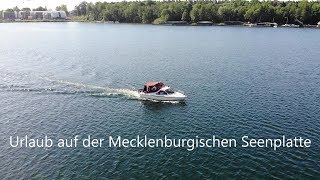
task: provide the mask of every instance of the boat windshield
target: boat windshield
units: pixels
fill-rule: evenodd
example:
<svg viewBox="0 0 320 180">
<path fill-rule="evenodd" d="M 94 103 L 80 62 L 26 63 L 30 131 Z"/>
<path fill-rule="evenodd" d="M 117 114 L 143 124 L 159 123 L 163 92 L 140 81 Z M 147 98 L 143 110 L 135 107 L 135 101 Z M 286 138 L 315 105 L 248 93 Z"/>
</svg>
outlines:
<svg viewBox="0 0 320 180">
<path fill-rule="evenodd" d="M 162 95 L 166 95 L 168 94 L 164 91 L 161 90 L 155 94 Z"/>
<path fill-rule="evenodd" d="M 164 91 L 167 92 L 169 94 L 173 94 L 175 92 L 171 89 L 168 89 Z"/>
</svg>

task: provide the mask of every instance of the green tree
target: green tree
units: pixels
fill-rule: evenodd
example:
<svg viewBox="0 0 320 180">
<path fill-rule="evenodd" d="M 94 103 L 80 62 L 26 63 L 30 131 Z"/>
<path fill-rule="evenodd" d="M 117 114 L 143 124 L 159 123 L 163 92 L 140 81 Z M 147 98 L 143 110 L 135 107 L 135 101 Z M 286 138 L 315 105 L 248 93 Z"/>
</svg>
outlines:
<svg viewBox="0 0 320 180">
<path fill-rule="evenodd" d="M 69 13 L 66 5 L 60 5 L 62 6 L 57 6 L 56 9 L 56 11 L 65 11 L 68 16 L 69 14 Z"/>
<path fill-rule="evenodd" d="M 33 9 L 33 11 L 47 11 L 47 8 L 45 7 L 40 6 L 37 8 Z"/>
<path fill-rule="evenodd" d="M 84 1 L 82 2 L 77 6 L 75 8 L 76 13 L 78 16 L 82 16 L 87 15 L 87 9 L 88 3 Z"/>
<path fill-rule="evenodd" d="M 202 13 L 203 15 L 202 9 L 203 11 L 202 6 L 202 4 L 198 3 L 194 5 L 190 13 L 190 15 L 192 22 L 196 22 L 195 23 L 201 20 L 202 20 Z"/>
<path fill-rule="evenodd" d="M 140 3 L 134 2 L 132 4 L 131 2 L 125 10 L 124 9 L 124 14 L 126 21 L 126 22 L 135 23 L 141 23 L 142 21 L 142 17 L 141 13 L 143 13 L 140 11 L 143 11 L 141 7 L 142 6 L 138 4 Z M 147 17 L 147 15 L 145 15 L 144 20 L 149 21 Z"/>
<path fill-rule="evenodd" d="M 190 13 L 192 9 L 192 5 L 189 1 L 188 3 L 184 5 L 184 9 L 182 15 L 181 20 L 189 22 L 191 21 Z"/>
<path fill-rule="evenodd" d="M 160 23 L 164 23 L 168 21 L 179 21 L 181 20 L 189 22 L 207 21 L 212 21 L 216 23 L 220 22 L 233 20 L 238 21 L 263 22 L 276 22 L 281 24 L 286 23 L 293 23 L 297 21 L 302 21 L 306 23 L 316 24 L 320 19 L 320 2 L 309 2 L 305 0 L 298 2 L 275 2 L 254 0 L 250 1 L 242 0 L 234 0 L 216 3 L 210 2 L 197 2 L 193 3 L 187 2 L 157 2 L 153 1 L 137 2 L 124 2 L 110 3 L 106 2 L 88 3 L 84 1 L 77 5 L 72 12 L 77 16 L 83 17 L 87 20 L 100 20 L 115 21 L 133 23 L 150 23 L 155 22 Z"/>
<path fill-rule="evenodd" d="M 168 21 L 170 19 L 171 13 L 169 9 L 165 9 L 163 10 L 162 10 L 161 14 L 161 18 L 166 21 Z"/>
<path fill-rule="evenodd" d="M 152 6 L 146 6 L 142 13 L 142 22 L 145 23 L 149 23 L 153 22 L 156 18 L 156 14 L 155 16 L 154 10 Z"/>
<path fill-rule="evenodd" d="M 21 10 L 16 6 L 13 8 L 13 11 L 18 12 Z"/>
<path fill-rule="evenodd" d="M 300 2 L 299 2 L 298 6 L 296 10 L 296 17 L 297 19 L 302 21 L 308 23 L 312 22 L 312 18 L 311 20 L 312 14 L 312 9 L 308 1 L 304 0 Z"/>
<path fill-rule="evenodd" d="M 23 8 L 22 7 L 21 11 L 31 11 L 31 9 L 27 7 Z"/>
<path fill-rule="evenodd" d="M 233 13 L 233 8 L 229 5 L 231 4 L 227 4 L 223 6 L 220 6 L 218 10 L 218 14 L 221 16 L 224 21 L 228 21 L 233 20 L 230 18 L 232 18 L 234 11 Z"/>
<path fill-rule="evenodd" d="M 309 23 L 313 24 L 317 24 L 320 20 L 320 4 L 318 3 L 313 3 L 311 6 L 311 18 L 312 22 Z"/>
</svg>

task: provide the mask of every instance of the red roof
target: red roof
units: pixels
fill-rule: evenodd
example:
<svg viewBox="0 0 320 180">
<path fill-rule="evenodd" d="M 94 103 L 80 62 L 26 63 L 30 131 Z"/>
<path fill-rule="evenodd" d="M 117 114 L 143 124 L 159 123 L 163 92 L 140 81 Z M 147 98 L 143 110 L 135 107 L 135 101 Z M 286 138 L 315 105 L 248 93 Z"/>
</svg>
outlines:
<svg viewBox="0 0 320 180">
<path fill-rule="evenodd" d="M 145 86 L 154 86 L 161 83 L 162 84 L 161 82 L 149 81 L 151 82 L 147 82 L 146 81 Z"/>
</svg>

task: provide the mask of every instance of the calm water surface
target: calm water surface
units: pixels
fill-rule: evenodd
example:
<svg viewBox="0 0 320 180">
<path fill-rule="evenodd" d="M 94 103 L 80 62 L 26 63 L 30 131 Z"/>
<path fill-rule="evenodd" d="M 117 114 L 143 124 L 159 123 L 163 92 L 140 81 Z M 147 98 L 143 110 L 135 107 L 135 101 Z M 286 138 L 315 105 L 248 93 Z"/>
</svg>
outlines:
<svg viewBox="0 0 320 180">
<path fill-rule="evenodd" d="M 255 28 L 231 27 L 178 27 L 143 25 L 71 23 L 13 23 L 15 24 L 0 24 L 0 175 L 0 179 L 35 178 L 95 178 L 99 176 L 107 178 L 138 178 L 142 176 L 149 178 L 209 178 L 213 176 L 244 178 L 248 177 L 265 178 L 320 178 L 320 112 L 320 31 L 315 29 Z M 30 136 L 34 138 L 50 137 L 71 138 L 77 134 L 105 138 L 109 135 L 131 138 L 145 134 L 153 138 L 161 138 L 165 135 L 175 138 L 193 138 L 197 135 L 204 138 L 209 138 L 213 135 L 223 138 L 237 138 L 246 135 L 256 138 L 278 138 L 284 135 L 288 137 L 300 136 L 312 140 L 312 147 L 307 149 L 282 148 L 274 152 L 272 148 L 202 148 L 189 151 L 185 148 L 54 148 L 47 149 L 17 148 L 9 148 L 9 136 Z M 177 89 L 182 90 L 188 95 L 187 103 L 158 103 L 139 100 L 136 91 L 147 80 L 160 80 Z"/>
</svg>

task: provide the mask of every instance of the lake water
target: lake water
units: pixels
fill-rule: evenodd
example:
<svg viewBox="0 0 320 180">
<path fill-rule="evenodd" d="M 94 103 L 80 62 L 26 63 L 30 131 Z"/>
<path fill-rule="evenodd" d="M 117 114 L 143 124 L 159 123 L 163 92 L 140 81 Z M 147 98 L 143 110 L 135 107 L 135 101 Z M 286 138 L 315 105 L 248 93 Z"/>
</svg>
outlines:
<svg viewBox="0 0 320 180">
<path fill-rule="evenodd" d="M 94 178 L 98 177 L 122 179 L 133 178 L 152 178 L 173 179 L 222 177 L 249 178 L 311 178 L 320 177 L 320 48 L 320 29 L 258 28 L 232 27 L 188 27 L 116 24 L 72 23 L 14 23 L 0 25 L 0 179 L 61 178 Z M 184 148 L 82 148 L 12 148 L 9 144 L 9 136 L 26 136 L 34 138 L 72 138 L 76 135 L 108 139 L 109 135 L 130 138 L 147 135 L 152 138 L 161 138 L 166 135 L 172 138 L 209 138 L 215 135 L 220 138 L 240 138 L 245 135 L 255 138 L 280 138 L 284 135 L 289 138 L 300 137 L 312 139 L 311 148 L 279 148 L 276 152 L 271 148 L 197 148 L 191 152 Z M 139 99 L 136 92 L 148 80 L 160 80 L 176 89 L 184 91 L 188 98 L 185 103 L 168 102 L 164 103 L 144 101 Z"/>
</svg>

